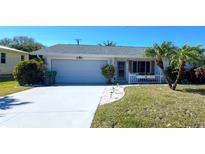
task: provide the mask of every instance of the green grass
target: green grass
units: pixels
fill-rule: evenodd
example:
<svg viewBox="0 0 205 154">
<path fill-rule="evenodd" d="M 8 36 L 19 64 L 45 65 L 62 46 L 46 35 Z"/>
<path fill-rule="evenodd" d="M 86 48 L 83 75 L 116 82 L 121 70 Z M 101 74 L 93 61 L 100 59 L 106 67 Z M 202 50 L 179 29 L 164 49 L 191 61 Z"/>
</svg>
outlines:
<svg viewBox="0 0 205 154">
<path fill-rule="evenodd" d="M 19 85 L 16 81 L 3 81 L 5 82 L 0 82 L 0 96 L 3 96 L 18 92 L 28 89 L 30 89 L 30 87 L 26 87 L 20 86 Z"/>
<path fill-rule="evenodd" d="M 129 127 L 134 128 L 148 128 L 152 127 L 157 128 L 163 127 L 162 128 L 170 127 L 179 128 L 193 127 L 191 128 L 200 127 L 205 127 L 205 85 L 181 85 L 177 87 L 179 91 L 174 91 L 170 90 L 167 86 L 159 85 L 148 85 L 144 86 L 127 87 L 125 90 L 125 96 L 120 100 L 112 103 L 99 106 L 96 112 L 95 116 L 93 120 L 92 127 L 116 127 L 125 128 Z"/>
</svg>

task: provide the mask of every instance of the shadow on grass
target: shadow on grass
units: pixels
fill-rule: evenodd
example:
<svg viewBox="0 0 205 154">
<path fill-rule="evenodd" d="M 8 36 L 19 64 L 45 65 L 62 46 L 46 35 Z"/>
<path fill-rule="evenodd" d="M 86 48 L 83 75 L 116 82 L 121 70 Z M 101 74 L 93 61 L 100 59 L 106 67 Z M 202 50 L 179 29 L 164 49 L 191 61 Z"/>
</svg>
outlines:
<svg viewBox="0 0 205 154">
<path fill-rule="evenodd" d="M 178 91 L 183 92 L 196 94 L 205 95 L 205 89 L 194 89 L 190 88 L 187 88 L 183 89 L 179 89 L 175 91 Z"/>
<path fill-rule="evenodd" d="M 29 104 L 32 102 L 19 102 L 19 100 L 9 96 L 4 96 L 6 97 L 0 98 L 0 110 L 7 110 L 13 108 L 15 106 L 17 106 Z"/>
</svg>

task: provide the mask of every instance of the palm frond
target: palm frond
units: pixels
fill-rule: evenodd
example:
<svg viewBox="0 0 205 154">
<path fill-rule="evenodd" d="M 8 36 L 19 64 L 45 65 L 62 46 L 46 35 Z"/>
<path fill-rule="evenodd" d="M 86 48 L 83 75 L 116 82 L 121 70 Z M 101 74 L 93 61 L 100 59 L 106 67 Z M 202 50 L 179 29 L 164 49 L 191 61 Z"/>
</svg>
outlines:
<svg viewBox="0 0 205 154">
<path fill-rule="evenodd" d="M 156 59 L 158 60 L 167 59 L 174 53 L 177 48 L 171 43 L 173 42 L 164 41 L 161 45 L 157 44 L 158 43 L 153 44 L 153 47 L 146 50 L 145 54 L 147 57 L 151 57 Z"/>
<path fill-rule="evenodd" d="M 176 53 L 174 53 L 171 57 L 171 63 L 177 66 L 178 65 L 181 63 L 187 62 L 196 63 L 197 63 L 202 60 L 203 56 L 202 52 L 201 45 L 197 45 L 193 47 L 192 47 L 187 44 L 184 45 L 180 48 L 178 49 Z"/>
</svg>

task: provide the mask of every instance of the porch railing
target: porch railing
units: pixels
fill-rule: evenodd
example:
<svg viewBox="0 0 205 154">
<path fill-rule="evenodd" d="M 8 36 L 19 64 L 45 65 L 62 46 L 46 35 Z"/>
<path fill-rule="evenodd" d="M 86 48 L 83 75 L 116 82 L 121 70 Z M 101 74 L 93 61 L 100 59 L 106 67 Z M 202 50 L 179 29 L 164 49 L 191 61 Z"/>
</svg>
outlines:
<svg viewBox="0 0 205 154">
<path fill-rule="evenodd" d="M 129 83 L 162 83 L 162 76 L 160 75 L 140 75 L 133 73 L 129 73 Z"/>
</svg>

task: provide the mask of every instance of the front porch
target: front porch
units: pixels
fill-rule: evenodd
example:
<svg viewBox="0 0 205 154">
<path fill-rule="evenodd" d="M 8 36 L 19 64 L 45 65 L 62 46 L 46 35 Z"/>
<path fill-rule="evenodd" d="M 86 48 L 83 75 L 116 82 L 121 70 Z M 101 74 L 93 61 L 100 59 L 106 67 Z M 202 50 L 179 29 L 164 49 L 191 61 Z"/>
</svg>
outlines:
<svg viewBox="0 0 205 154">
<path fill-rule="evenodd" d="M 156 65 L 154 60 L 146 59 L 142 59 L 143 58 L 139 59 L 116 59 L 115 62 L 116 71 L 115 82 L 118 83 L 127 83 L 131 84 L 138 83 L 138 84 L 143 83 L 164 83 L 164 80 L 159 69 Z"/>
</svg>

